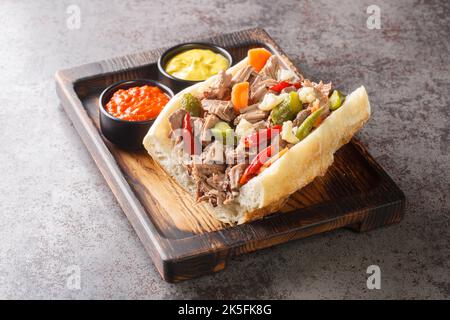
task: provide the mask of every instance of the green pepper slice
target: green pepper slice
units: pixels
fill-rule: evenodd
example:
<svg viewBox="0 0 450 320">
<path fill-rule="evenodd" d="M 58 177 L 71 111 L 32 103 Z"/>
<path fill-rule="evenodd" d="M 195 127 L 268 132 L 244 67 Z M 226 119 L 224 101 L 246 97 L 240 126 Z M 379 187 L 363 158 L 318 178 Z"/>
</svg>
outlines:
<svg viewBox="0 0 450 320">
<path fill-rule="evenodd" d="M 297 92 L 298 91 L 293 91 L 289 93 L 290 105 L 291 111 L 296 114 L 302 110 L 302 103 Z"/>
<path fill-rule="evenodd" d="M 189 93 L 187 93 L 182 96 L 181 103 L 182 107 L 188 112 L 189 112 L 191 116 L 198 117 L 200 117 L 202 113 L 202 109 L 201 104 L 198 98 Z"/>
<path fill-rule="evenodd" d="M 340 91 L 336 90 L 334 90 L 330 98 L 329 97 L 330 106 L 330 110 L 332 111 L 336 110 L 340 107 L 341 107 L 344 102 L 346 97 Z"/>
<path fill-rule="evenodd" d="M 271 120 L 273 124 L 278 125 L 284 122 L 289 120 L 293 120 L 298 112 L 301 111 L 302 105 L 301 101 L 299 98 L 298 93 L 293 91 L 289 93 L 289 95 L 277 106 L 271 111 Z"/>
<path fill-rule="evenodd" d="M 317 110 L 308 116 L 299 127 L 296 132 L 296 136 L 300 141 L 304 139 L 310 133 L 315 122 L 324 110 L 325 108 L 326 107 L 322 107 Z"/>
</svg>

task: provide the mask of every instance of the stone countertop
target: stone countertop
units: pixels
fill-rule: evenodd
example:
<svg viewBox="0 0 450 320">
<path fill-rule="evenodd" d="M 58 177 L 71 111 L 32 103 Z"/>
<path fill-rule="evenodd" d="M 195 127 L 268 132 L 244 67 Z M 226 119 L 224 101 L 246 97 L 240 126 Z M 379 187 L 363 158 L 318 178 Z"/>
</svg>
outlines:
<svg viewBox="0 0 450 320">
<path fill-rule="evenodd" d="M 5 1 L 0 2 L 0 87 L 0 115 L 2 119 L 0 165 L 0 298 L 333 298 L 450 298 L 450 247 L 449 243 L 450 189 L 450 2 L 444 1 L 350 1 L 277 1 L 275 5 L 259 1 L 113 1 L 93 3 L 89 1 Z M 373 155 L 404 191 L 407 198 L 406 214 L 402 223 L 361 234 L 341 230 L 293 242 L 233 259 L 225 270 L 217 274 L 177 284 L 166 283 L 161 278 L 61 106 L 55 93 L 54 74 L 58 69 L 174 44 L 196 38 L 235 31 L 253 27 L 264 27 L 305 73 L 317 79 L 332 80 L 347 92 L 363 83 L 368 90 L 373 111 L 372 119 L 358 135 Z M 378 265 L 381 270 L 381 290 L 369 290 L 366 286 L 368 265 Z M 373 4 L 380 8 L 381 29 L 367 28 L 367 7 Z M 80 26 L 74 17 L 79 8 Z"/>
</svg>

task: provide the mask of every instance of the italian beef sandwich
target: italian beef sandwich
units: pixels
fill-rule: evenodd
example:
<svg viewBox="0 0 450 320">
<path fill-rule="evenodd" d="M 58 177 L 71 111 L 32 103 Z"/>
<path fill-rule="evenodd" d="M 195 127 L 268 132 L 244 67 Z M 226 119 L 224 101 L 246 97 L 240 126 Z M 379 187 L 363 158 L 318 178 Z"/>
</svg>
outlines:
<svg viewBox="0 0 450 320">
<path fill-rule="evenodd" d="M 249 49 L 247 57 L 231 68 L 183 90 L 171 99 L 157 118 L 143 141 L 146 150 L 163 168 L 173 178 L 198 201 L 205 201 L 216 218 L 228 224 L 239 224 L 258 219 L 275 212 L 281 208 L 290 195 L 313 181 L 315 177 L 323 175 L 333 162 L 334 153 L 351 138 L 367 121 L 370 115 L 370 105 L 367 93 L 363 85 L 347 95 L 334 88 L 332 83 L 314 82 L 306 79 L 289 68 L 281 56 L 272 54 L 264 48 Z"/>
</svg>

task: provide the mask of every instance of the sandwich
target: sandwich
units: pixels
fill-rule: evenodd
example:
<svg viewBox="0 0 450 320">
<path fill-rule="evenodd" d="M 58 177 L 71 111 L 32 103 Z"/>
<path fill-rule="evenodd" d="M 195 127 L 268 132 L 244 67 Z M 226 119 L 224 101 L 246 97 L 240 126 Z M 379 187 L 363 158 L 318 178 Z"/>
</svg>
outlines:
<svg viewBox="0 0 450 320">
<path fill-rule="evenodd" d="M 347 95 L 334 88 L 331 82 L 314 82 L 295 72 L 283 58 L 263 48 L 249 49 L 247 57 L 229 69 L 185 89 L 172 98 L 159 115 L 143 140 L 143 145 L 156 162 L 187 191 L 198 201 L 206 202 L 210 212 L 219 220 L 229 224 L 240 224 L 255 220 L 276 212 L 282 207 L 290 195 L 313 181 L 316 177 L 324 175 L 333 162 L 335 152 L 351 138 L 368 121 L 370 114 L 370 104 L 364 85 Z"/>
</svg>

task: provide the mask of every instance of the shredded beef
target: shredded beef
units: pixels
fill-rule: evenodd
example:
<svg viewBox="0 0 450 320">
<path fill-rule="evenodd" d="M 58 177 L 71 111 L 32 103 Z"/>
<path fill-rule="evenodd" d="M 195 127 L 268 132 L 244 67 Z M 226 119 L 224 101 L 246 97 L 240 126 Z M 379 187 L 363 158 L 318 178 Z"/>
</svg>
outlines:
<svg viewBox="0 0 450 320">
<path fill-rule="evenodd" d="M 265 65 L 261 71 L 260 70 L 260 75 L 264 76 L 265 77 L 277 80 L 277 75 L 280 65 L 280 61 L 278 56 L 276 55 L 272 55 L 267 61 Z"/>
<path fill-rule="evenodd" d="M 294 86 L 290 86 L 285 88 L 280 92 L 283 93 L 291 93 L 289 92 L 297 91 L 297 88 Z"/>
<path fill-rule="evenodd" d="M 228 171 L 227 169 L 227 174 L 229 181 L 230 189 L 233 191 L 238 191 L 239 189 L 239 180 L 247 166 L 247 164 L 245 163 L 241 163 L 231 167 Z"/>
<path fill-rule="evenodd" d="M 237 125 L 240 121 L 241 119 L 245 119 L 251 123 L 254 123 L 267 119 L 269 113 L 265 111 L 261 110 L 257 108 L 258 109 L 241 114 L 234 119 L 234 125 Z"/>
<path fill-rule="evenodd" d="M 265 120 L 260 120 L 262 121 L 257 122 L 252 125 L 255 130 L 256 131 L 266 128 L 267 128 L 267 124 Z"/>
<path fill-rule="evenodd" d="M 330 82 L 326 84 L 325 84 L 321 81 L 317 84 L 313 83 L 316 90 L 318 90 L 321 94 L 322 96 L 327 97 L 328 97 L 332 88 L 332 83 Z"/>
<path fill-rule="evenodd" d="M 223 191 L 223 192 L 227 191 L 228 183 L 228 182 L 224 173 L 213 173 L 212 176 L 208 177 L 205 181 L 209 184 L 208 185 L 219 191 Z"/>
<path fill-rule="evenodd" d="M 201 155 L 201 159 L 203 163 L 209 164 L 214 163 L 224 163 L 225 161 L 225 149 L 222 143 L 218 141 L 215 141 L 206 147 Z"/>
<path fill-rule="evenodd" d="M 231 81 L 232 77 L 231 74 L 228 74 L 224 71 L 220 71 L 214 78 L 214 80 L 210 84 L 204 93 L 204 97 L 207 99 L 223 99 L 228 95 L 231 88 Z"/>
<path fill-rule="evenodd" d="M 173 131 L 174 131 L 181 128 L 183 120 L 186 114 L 186 111 L 183 109 L 179 109 L 170 115 L 168 119 L 169 121 L 170 126 L 172 130 Z"/>
<path fill-rule="evenodd" d="M 244 108 L 239 109 L 239 113 L 245 113 L 256 110 L 258 109 L 258 105 L 260 104 L 254 104 L 250 105 Z"/>
<path fill-rule="evenodd" d="M 242 163 L 246 163 L 248 164 L 250 160 L 251 159 L 256 155 L 256 151 L 255 148 L 249 149 L 245 148 L 244 144 L 241 141 L 236 148 L 226 148 L 225 150 L 225 154 L 226 160 L 229 165 L 233 165 Z"/>
<path fill-rule="evenodd" d="M 296 117 L 293 121 L 293 125 L 294 127 L 297 126 L 297 127 L 301 125 L 311 113 L 312 112 L 308 109 L 306 109 L 299 112 Z"/>
<path fill-rule="evenodd" d="M 224 172 L 226 168 L 225 164 L 209 163 L 194 163 L 193 166 L 193 173 L 198 176 L 203 176 L 205 177 L 211 175 L 214 173 Z"/>
<path fill-rule="evenodd" d="M 250 87 L 250 100 L 252 103 L 256 103 L 260 101 L 261 101 L 264 96 L 269 90 L 269 88 L 277 84 L 276 80 L 272 78 L 265 78 L 260 75 L 258 75 L 253 82 Z"/>
<path fill-rule="evenodd" d="M 228 184 L 225 174 L 225 165 L 215 164 L 193 164 L 192 176 L 196 184 L 197 192 L 197 201 L 207 200 L 214 206 L 222 204 L 225 200 L 227 196 L 226 192 Z"/>
<path fill-rule="evenodd" d="M 208 145 L 211 141 L 211 136 L 210 129 L 214 127 L 220 120 L 216 115 L 212 114 L 207 114 L 209 115 L 206 115 L 204 119 L 205 119 L 203 126 L 201 136 L 201 140 L 203 146 Z"/>
<path fill-rule="evenodd" d="M 218 117 L 224 121 L 228 122 L 232 122 L 236 116 L 235 112 L 234 111 L 232 103 L 230 101 L 214 100 L 212 100 L 206 99 L 201 101 L 203 109 L 207 111 L 208 113 L 216 115 Z"/>
<path fill-rule="evenodd" d="M 252 66 L 248 65 L 246 67 L 238 71 L 233 77 L 231 82 L 234 84 L 247 81 L 249 80 L 251 76 L 256 76 L 257 74 L 254 70 Z"/>
</svg>

